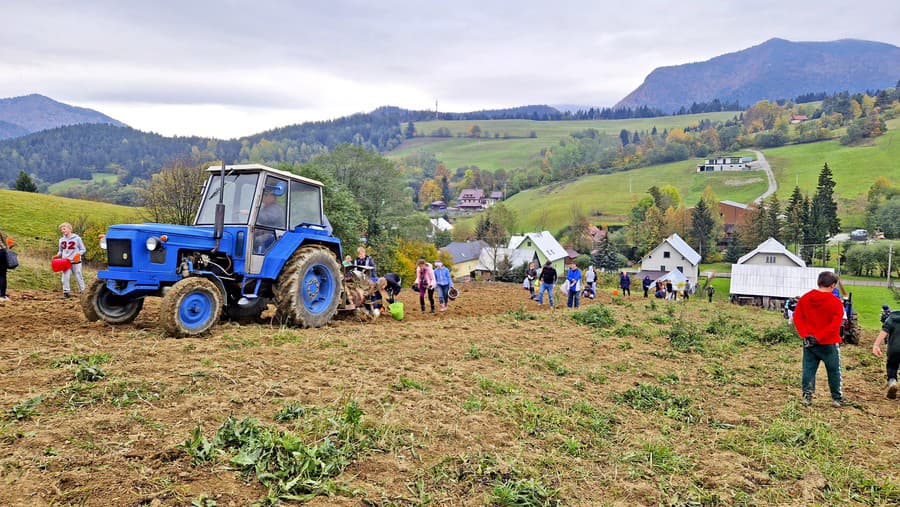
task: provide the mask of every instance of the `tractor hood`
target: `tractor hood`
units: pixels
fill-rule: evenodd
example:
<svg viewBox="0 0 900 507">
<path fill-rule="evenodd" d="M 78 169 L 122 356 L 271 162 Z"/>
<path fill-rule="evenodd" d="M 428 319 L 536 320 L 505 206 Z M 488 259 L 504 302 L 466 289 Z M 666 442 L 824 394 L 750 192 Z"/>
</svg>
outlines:
<svg viewBox="0 0 900 507">
<path fill-rule="evenodd" d="M 215 243 L 213 226 L 190 226 L 154 223 L 144 223 L 142 224 L 123 224 L 110 226 L 107 235 L 107 239 L 125 238 L 139 241 L 143 241 L 150 237 L 157 237 L 166 236 L 168 245 L 188 245 L 192 248 L 211 248 Z M 229 232 L 225 231 L 223 239 L 230 238 Z"/>
</svg>

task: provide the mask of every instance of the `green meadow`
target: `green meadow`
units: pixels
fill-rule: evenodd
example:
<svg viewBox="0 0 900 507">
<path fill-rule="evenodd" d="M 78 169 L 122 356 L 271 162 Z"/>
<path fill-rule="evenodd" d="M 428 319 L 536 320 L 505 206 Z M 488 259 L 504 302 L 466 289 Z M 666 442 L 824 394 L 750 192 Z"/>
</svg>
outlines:
<svg viewBox="0 0 900 507">
<path fill-rule="evenodd" d="M 724 121 L 735 116 L 735 112 L 721 112 L 690 115 L 620 120 L 571 121 L 497 120 L 449 121 L 430 121 L 414 123 L 417 132 L 428 135 L 441 128 L 447 128 L 453 136 L 466 136 L 469 128 L 477 124 L 482 131 L 482 138 L 455 137 L 449 138 L 417 138 L 409 140 L 386 155 L 390 158 L 399 159 L 417 153 L 432 153 L 450 169 L 474 165 L 483 170 L 494 171 L 501 168 L 508 169 L 528 167 L 531 162 L 539 159 L 540 151 L 545 148 L 556 146 L 558 142 L 575 132 L 591 129 L 617 136 L 622 129 L 630 131 L 650 131 L 654 126 L 660 131 L 677 127 L 685 127 L 705 119 Z M 530 137 L 533 131 L 536 137 Z"/>
<path fill-rule="evenodd" d="M 885 176 L 897 184 L 900 180 L 900 118 L 888 121 L 889 132 L 867 144 L 856 146 L 843 146 L 837 140 L 781 147 L 764 151 L 778 182 L 778 198 L 783 201 L 788 199 L 795 186 L 799 185 L 802 191 L 811 194 L 815 192 L 819 174 L 824 164 L 828 163 L 836 183 L 835 191 L 843 226 L 848 227 L 863 227 L 867 192 L 877 177 Z"/>
<path fill-rule="evenodd" d="M 20 249 L 44 252 L 55 249 L 58 236 L 58 224 L 67 221 L 74 224 L 78 233 L 78 224 L 91 223 L 97 225 L 105 225 L 140 221 L 140 209 L 104 203 L 78 200 L 43 194 L 4 190 L 0 190 L 0 226 L 18 242 Z"/>
<path fill-rule="evenodd" d="M 103 183 L 116 184 L 118 176 L 110 173 L 102 173 L 96 172 L 92 174 L 92 179 L 88 181 L 77 178 L 70 178 L 53 184 L 48 187 L 48 192 L 52 194 L 57 194 L 91 183 Z"/>
</svg>

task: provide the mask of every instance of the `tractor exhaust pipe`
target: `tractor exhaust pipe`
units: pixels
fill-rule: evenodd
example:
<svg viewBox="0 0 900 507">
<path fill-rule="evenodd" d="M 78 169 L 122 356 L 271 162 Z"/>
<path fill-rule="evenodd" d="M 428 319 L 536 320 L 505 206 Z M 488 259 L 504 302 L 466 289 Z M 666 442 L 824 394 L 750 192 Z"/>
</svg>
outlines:
<svg viewBox="0 0 900 507">
<path fill-rule="evenodd" d="M 225 211 L 224 198 L 225 163 L 223 159 L 220 174 L 220 178 L 219 201 L 216 205 L 214 227 L 214 239 L 218 242 L 223 236 Z"/>
</svg>

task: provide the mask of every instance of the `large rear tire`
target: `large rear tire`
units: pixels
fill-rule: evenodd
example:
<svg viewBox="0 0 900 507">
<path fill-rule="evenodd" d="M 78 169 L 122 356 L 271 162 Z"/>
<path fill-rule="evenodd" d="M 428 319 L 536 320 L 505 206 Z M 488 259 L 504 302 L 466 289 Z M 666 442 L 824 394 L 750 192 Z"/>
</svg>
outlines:
<svg viewBox="0 0 900 507">
<path fill-rule="evenodd" d="M 323 326 L 330 322 L 337 311 L 340 299 L 341 285 L 340 268 L 337 260 L 330 250 L 319 246 L 299 248 L 286 262 L 277 280 L 274 292 L 278 319 L 285 324 L 291 324 L 306 328 L 315 328 Z"/>
<path fill-rule="evenodd" d="M 132 322 L 140 312 L 144 301 L 143 297 L 120 296 L 107 289 L 106 281 L 101 279 L 95 279 L 81 296 L 81 306 L 84 314 L 88 321 L 92 322 L 100 320 L 110 324 L 126 324 Z"/>
<path fill-rule="evenodd" d="M 163 297 L 160 309 L 160 323 L 164 330 L 171 335 L 178 337 L 199 335 L 210 329 L 219 319 L 222 309 L 222 294 L 218 287 L 211 281 L 201 277 L 190 277 L 177 282 Z"/>
<path fill-rule="evenodd" d="M 861 328 L 858 322 L 857 315 L 854 313 L 848 320 L 845 325 L 844 335 L 842 338 L 842 342 L 852 345 L 858 345 L 860 342 L 861 332 Z"/>
</svg>

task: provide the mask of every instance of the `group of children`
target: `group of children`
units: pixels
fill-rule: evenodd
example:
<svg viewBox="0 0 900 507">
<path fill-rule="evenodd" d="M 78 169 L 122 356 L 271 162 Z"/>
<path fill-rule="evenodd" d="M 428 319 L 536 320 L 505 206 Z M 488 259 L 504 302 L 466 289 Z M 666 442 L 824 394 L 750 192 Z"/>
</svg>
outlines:
<svg viewBox="0 0 900 507">
<path fill-rule="evenodd" d="M 427 311 L 425 301 L 427 296 L 431 313 L 436 313 L 434 295 L 436 289 L 438 293 L 439 310 L 442 312 L 448 310 L 451 297 L 451 289 L 455 289 L 450 270 L 439 260 L 435 261 L 433 265 L 421 257 L 416 263 L 415 279 L 412 287 L 414 291 L 418 292 L 421 312 Z M 358 247 L 356 259 L 351 260 L 349 255 L 345 258 L 344 267 L 359 270 L 366 271 L 368 276 L 380 291 L 384 291 L 388 296 L 387 301 L 388 305 L 394 303 L 394 297 L 399 293 L 402 286 L 400 276 L 395 273 L 387 273 L 382 277 L 377 276 L 375 263 L 371 256 L 367 255 L 365 247 Z"/>
</svg>

